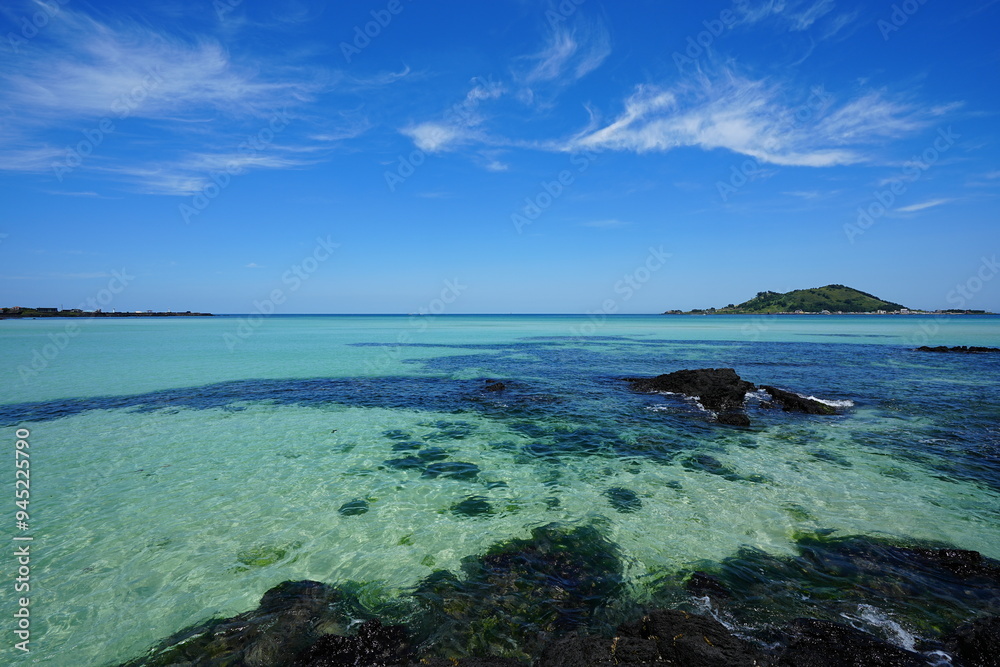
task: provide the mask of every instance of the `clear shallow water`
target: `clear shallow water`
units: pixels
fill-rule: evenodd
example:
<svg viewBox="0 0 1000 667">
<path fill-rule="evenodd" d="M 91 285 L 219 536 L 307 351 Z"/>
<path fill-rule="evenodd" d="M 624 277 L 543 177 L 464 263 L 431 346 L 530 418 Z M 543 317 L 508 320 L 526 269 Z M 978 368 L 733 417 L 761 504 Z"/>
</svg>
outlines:
<svg viewBox="0 0 1000 667">
<path fill-rule="evenodd" d="M 67 321 L 0 322 L 0 356 L 5 394 L 0 410 L 3 439 L 12 444 L 17 425 L 32 430 L 33 661 L 52 664 L 112 664 L 135 656 L 176 630 L 214 615 L 232 615 L 253 608 L 264 591 L 283 580 L 366 581 L 405 591 L 436 569 L 458 570 L 461 559 L 554 520 L 571 526 L 597 520 L 622 551 L 634 595 L 641 599 L 662 576 L 725 559 L 747 546 L 775 555 L 793 554 L 797 533 L 812 530 L 936 540 L 1000 559 L 1000 358 L 989 356 L 920 354 L 909 348 L 930 317 L 804 317 L 800 318 L 615 317 L 599 325 L 587 317 L 528 317 L 274 317 L 229 351 L 223 337 L 236 331 L 238 318 L 89 321 L 38 373 L 18 373 Z M 855 405 L 834 418 L 776 413 L 748 405 L 754 427 L 744 431 L 711 424 L 695 404 L 680 399 L 632 394 L 618 378 L 725 365 L 747 380 Z M 442 449 L 445 460 L 472 463 L 481 471 L 473 480 L 430 476 L 384 463 L 420 452 L 404 449 L 410 441 Z M 1000 345 L 1000 317 L 957 317 L 943 323 L 928 344 Z M 604 492 L 616 487 L 634 491 L 642 506 L 632 513 L 615 511 Z M 471 518 L 450 511 L 471 495 L 486 499 L 493 514 Z M 345 517 L 337 508 L 356 499 L 369 502 L 367 514 Z M 499 394 L 481 391 L 487 378 L 506 381 L 509 390 Z M 13 496 L 11 474 L 5 476 L 5 497 Z"/>
</svg>

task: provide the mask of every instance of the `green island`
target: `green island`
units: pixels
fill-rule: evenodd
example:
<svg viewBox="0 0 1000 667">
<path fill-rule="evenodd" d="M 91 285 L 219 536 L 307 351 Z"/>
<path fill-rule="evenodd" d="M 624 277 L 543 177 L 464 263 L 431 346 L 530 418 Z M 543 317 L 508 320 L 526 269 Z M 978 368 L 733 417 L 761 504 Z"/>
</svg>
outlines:
<svg viewBox="0 0 1000 667">
<path fill-rule="evenodd" d="M 668 315 L 693 314 L 916 314 L 936 313 L 957 314 L 987 314 L 981 310 L 947 310 L 927 311 L 908 308 L 900 304 L 884 300 L 865 292 L 839 284 L 832 284 L 822 287 L 795 290 L 784 293 L 768 291 L 758 292 L 756 296 L 740 304 L 730 304 L 721 308 L 695 309 L 689 311 L 669 310 L 664 313 Z"/>
<path fill-rule="evenodd" d="M 196 316 L 212 316 L 212 313 L 205 313 L 186 311 L 175 311 L 160 312 L 148 310 L 144 311 L 127 311 L 121 312 L 117 311 L 105 312 L 100 309 L 93 310 L 48 308 L 44 307 L 35 308 L 19 307 L 2 307 L 0 311 L 0 319 L 11 319 L 49 317 L 79 317 L 83 318 L 104 317 L 133 317 Z"/>
</svg>

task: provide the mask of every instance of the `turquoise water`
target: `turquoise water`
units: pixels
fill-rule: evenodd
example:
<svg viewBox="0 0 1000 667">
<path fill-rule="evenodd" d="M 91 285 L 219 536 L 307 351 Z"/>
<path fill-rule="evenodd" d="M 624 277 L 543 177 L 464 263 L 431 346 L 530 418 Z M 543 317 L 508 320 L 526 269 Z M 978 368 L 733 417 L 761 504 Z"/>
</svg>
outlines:
<svg viewBox="0 0 1000 667">
<path fill-rule="evenodd" d="M 621 549 L 634 596 L 641 600 L 663 576 L 728 558 L 747 545 L 775 555 L 794 553 L 796 534 L 812 530 L 940 541 L 1000 559 L 1000 359 L 991 355 L 935 355 L 912 352 L 914 344 L 1000 346 L 1000 317 L 700 317 L 456 316 L 425 318 L 366 316 L 286 316 L 241 326 L 241 318 L 1 321 L 0 326 L 0 435 L 12 450 L 17 427 L 31 431 L 32 652 L 26 660 L 4 643 L 2 659 L 45 664 L 113 664 L 136 656 L 173 632 L 214 615 L 229 616 L 254 608 L 264 590 L 288 579 L 377 582 L 388 591 L 405 591 L 438 568 L 458 571 L 461 559 L 554 520 L 569 525 L 597 522 Z M 730 429 L 714 424 L 690 401 L 631 393 L 620 378 L 704 367 L 733 367 L 745 379 L 851 405 L 835 418 L 767 412 L 750 403 L 751 429 Z M 433 477 L 387 463 L 436 446 L 445 461 L 471 463 L 480 471 L 474 478 Z M 615 486 L 632 490 L 642 502 L 638 511 L 617 512 L 604 493 Z M 473 519 L 450 510 L 472 495 L 486 499 L 493 512 Z M 337 509 L 358 499 L 368 502 L 368 513 L 344 516 Z M 486 379 L 505 381 L 507 392 L 482 392 Z M 5 476 L 4 497 L 13 497 L 13 464 Z M 721 469 L 698 466 L 696 456 L 710 456 Z"/>
</svg>

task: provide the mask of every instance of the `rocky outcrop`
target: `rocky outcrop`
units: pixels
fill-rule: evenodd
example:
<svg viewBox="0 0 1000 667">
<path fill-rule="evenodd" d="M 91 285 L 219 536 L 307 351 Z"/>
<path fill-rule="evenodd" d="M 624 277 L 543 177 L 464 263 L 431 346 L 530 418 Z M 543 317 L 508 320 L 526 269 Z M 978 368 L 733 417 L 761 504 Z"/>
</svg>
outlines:
<svg viewBox="0 0 1000 667">
<path fill-rule="evenodd" d="M 785 630 L 786 642 L 777 664 L 783 667 L 925 667 L 928 663 L 921 655 L 890 644 L 872 635 L 842 624 L 814 619 L 797 619 Z"/>
<path fill-rule="evenodd" d="M 756 385 L 743 379 L 731 368 L 683 370 L 651 378 L 626 378 L 634 390 L 647 393 L 675 393 L 694 398 L 706 409 L 715 413 L 715 421 L 723 424 L 743 427 L 750 426 L 751 422 L 744 410 L 746 394 L 757 389 Z M 820 401 L 764 384 L 762 388 L 770 395 L 773 402 L 785 411 L 819 415 L 832 415 L 838 413 L 834 407 Z"/>
<path fill-rule="evenodd" d="M 967 354 L 990 353 L 1000 353 L 1000 348 L 985 347 L 973 346 L 969 347 L 965 346 L 956 346 L 952 347 L 942 346 L 923 346 L 916 348 L 916 351 L 926 352 L 947 353 L 962 353 Z"/>
<path fill-rule="evenodd" d="M 225 665 L 267 665 L 290 664 L 302 653 L 308 651 L 320 638 L 323 632 L 343 628 L 349 621 L 333 610 L 341 597 L 335 588 L 313 581 L 287 581 L 267 591 L 263 596 L 257 609 L 228 619 L 217 619 L 183 630 L 168 638 L 144 658 L 127 663 L 126 667 L 164 667 L 174 665 L 220 666 Z"/>
<path fill-rule="evenodd" d="M 959 664 L 969 667 L 1000 667 L 1000 616 L 987 616 L 962 625 L 945 638 L 945 644 L 952 656 L 958 659 Z"/>
<path fill-rule="evenodd" d="M 787 412 L 797 412 L 816 415 L 832 415 L 837 413 L 835 408 L 825 403 L 768 385 L 762 385 L 761 388 L 769 394 L 774 402 Z"/>
<path fill-rule="evenodd" d="M 682 665 L 686 667 L 736 667 L 772 664 L 756 646 L 734 636 L 723 626 L 713 619 L 675 610 L 656 610 L 636 622 L 620 626 L 614 638 L 569 637 L 551 644 L 538 662 L 538 667 L 601 667 L 615 665 L 649 666 L 660 665 Z"/>
<path fill-rule="evenodd" d="M 350 582 L 331 586 L 312 581 L 285 582 L 266 592 L 255 610 L 227 619 L 217 619 L 183 630 L 124 667 L 327 667 L 346 665 L 370 667 L 450 666 L 455 667 L 653 667 L 665 664 L 692 667 L 768 666 L 773 667 L 913 667 L 930 664 L 951 664 L 957 667 L 1000 667 L 1000 619 L 994 612 L 1000 589 L 1000 564 L 976 552 L 924 543 L 902 543 L 861 536 L 836 538 L 818 534 L 797 538 L 799 556 L 776 556 L 749 548 L 720 563 L 716 572 L 695 571 L 670 596 L 687 591 L 688 599 L 709 597 L 718 616 L 696 615 L 680 609 L 637 608 L 624 575 L 624 562 L 617 547 L 594 525 L 568 527 L 555 523 L 535 528 L 528 537 L 507 540 L 463 560 L 460 574 L 440 569 L 425 577 L 412 592 L 390 602 L 372 597 L 370 590 Z M 898 641 L 879 624 L 865 625 L 854 614 L 860 605 L 872 605 L 913 632 L 909 641 Z M 637 501 L 626 488 L 608 488 L 608 500 Z M 772 605 L 770 618 L 761 619 L 762 599 Z"/>
</svg>

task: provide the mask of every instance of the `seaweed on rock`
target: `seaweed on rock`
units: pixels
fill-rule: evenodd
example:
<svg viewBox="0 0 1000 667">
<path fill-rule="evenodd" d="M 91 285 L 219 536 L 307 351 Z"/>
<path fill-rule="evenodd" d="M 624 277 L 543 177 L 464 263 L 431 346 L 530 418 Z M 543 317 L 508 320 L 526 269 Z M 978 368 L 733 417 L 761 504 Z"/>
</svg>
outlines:
<svg viewBox="0 0 1000 667">
<path fill-rule="evenodd" d="M 436 572 L 422 582 L 414 593 L 425 607 L 424 622 L 428 626 L 424 644 L 456 657 L 467 655 L 527 658 L 538 653 L 546 633 L 563 632 L 587 628 L 598 608 L 609 604 L 623 589 L 623 570 L 617 547 L 591 525 L 568 529 L 554 523 L 534 529 L 528 539 L 516 539 L 492 546 L 484 555 L 463 559 L 464 580 L 448 572 Z"/>
</svg>

